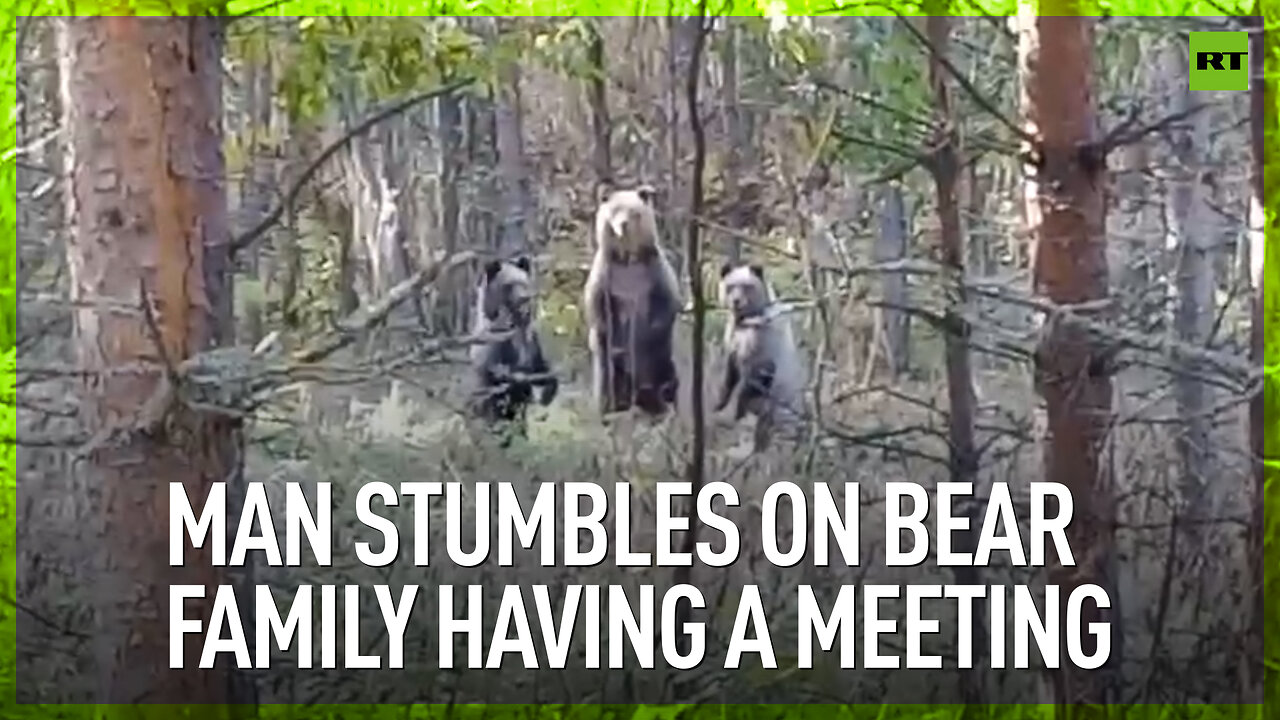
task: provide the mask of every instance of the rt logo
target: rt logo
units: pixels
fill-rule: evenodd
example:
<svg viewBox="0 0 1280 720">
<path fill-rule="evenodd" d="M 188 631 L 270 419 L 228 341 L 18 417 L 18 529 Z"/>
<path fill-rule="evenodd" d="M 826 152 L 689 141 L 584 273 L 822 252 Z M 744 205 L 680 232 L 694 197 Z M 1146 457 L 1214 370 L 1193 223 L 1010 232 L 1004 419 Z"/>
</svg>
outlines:
<svg viewBox="0 0 1280 720">
<path fill-rule="evenodd" d="M 1249 89 L 1249 42 L 1247 32 L 1190 32 L 1189 37 L 1190 57 L 1189 89 L 1193 91 L 1244 91 Z"/>
</svg>

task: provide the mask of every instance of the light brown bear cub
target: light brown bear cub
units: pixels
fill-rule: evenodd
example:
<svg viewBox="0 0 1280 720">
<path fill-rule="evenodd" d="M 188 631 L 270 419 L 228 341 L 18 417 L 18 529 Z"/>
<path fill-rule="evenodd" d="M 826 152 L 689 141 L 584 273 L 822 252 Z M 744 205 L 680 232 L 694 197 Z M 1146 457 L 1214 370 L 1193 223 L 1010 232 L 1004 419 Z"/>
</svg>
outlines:
<svg viewBox="0 0 1280 720">
<path fill-rule="evenodd" d="M 754 449 L 758 453 L 769 446 L 774 429 L 780 421 L 795 419 L 802 410 L 804 381 L 802 364 L 787 320 L 780 314 L 772 292 L 759 265 L 734 265 L 727 263 L 721 269 L 720 294 L 721 304 L 727 307 L 731 315 L 725 338 L 726 362 L 719 395 L 714 405 L 715 412 L 723 411 L 737 391 L 737 401 L 733 416 L 735 422 L 750 414 L 755 416 Z"/>
</svg>

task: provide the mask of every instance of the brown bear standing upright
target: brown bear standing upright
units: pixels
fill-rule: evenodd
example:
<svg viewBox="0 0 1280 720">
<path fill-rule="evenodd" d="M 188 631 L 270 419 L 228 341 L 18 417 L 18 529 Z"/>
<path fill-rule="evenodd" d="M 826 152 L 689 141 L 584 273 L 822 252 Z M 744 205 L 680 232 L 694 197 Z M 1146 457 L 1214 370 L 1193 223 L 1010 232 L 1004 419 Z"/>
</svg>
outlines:
<svg viewBox="0 0 1280 720">
<path fill-rule="evenodd" d="M 611 192 L 597 209 L 595 228 L 595 255 L 584 290 L 584 308 L 593 362 L 593 392 L 601 415 L 637 408 L 652 416 L 660 416 L 675 404 L 679 383 L 673 356 L 674 327 L 682 304 L 677 276 L 660 246 L 652 201 L 655 193 L 649 186 Z"/>
</svg>

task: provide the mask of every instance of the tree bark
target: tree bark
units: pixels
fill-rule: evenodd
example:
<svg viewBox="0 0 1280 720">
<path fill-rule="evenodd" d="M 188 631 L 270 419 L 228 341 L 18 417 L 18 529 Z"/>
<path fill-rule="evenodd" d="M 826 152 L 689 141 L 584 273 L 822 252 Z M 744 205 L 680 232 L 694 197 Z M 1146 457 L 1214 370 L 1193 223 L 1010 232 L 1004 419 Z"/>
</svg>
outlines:
<svg viewBox="0 0 1280 720">
<path fill-rule="evenodd" d="M 1092 61 L 1094 49 L 1094 19 L 1080 16 L 1073 2 L 1058 3 L 1059 16 L 1020 15 L 1025 53 L 1023 99 L 1028 127 L 1037 140 L 1034 189 L 1029 187 L 1027 215 L 1035 244 L 1033 272 L 1035 291 L 1060 305 L 1105 301 L 1109 295 L 1105 226 L 1103 162 L 1092 150 L 1097 139 Z M 1067 567 L 1055 556 L 1049 570 L 1049 582 L 1060 586 L 1064 605 L 1075 587 L 1095 583 L 1109 592 L 1113 608 L 1103 609 L 1086 604 L 1081 619 L 1082 629 L 1100 621 L 1112 623 L 1111 668 L 1119 665 L 1118 599 L 1112 582 L 1114 505 L 1111 469 L 1104 453 L 1112 407 L 1111 367 L 1102 348 L 1095 346 L 1083 332 L 1064 323 L 1052 323 L 1043 329 L 1035 360 L 1035 385 L 1046 402 L 1047 422 L 1044 456 L 1045 480 L 1062 484 L 1072 492 L 1074 512 L 1066 534 L 1077 567 Z M 1067 663 L 1055 678 L 1055 700 L 1061 707 L 1111 702 L 1105 671 L 1083 671 Z M 1085 632 L 1081 647 L 1088 655 L 1096 651 L 1096 640 Z"/>
<path fill-rule="evenodd" d="M 97 432 L 85 465 L 91 484 L 101 490 L 101 572 L 94 580 L 101 703 L 226 703 L 229 691 L 225 671 L 196 669 L 200 648 L 199 635 L 189 636 L 185 669 L 169 669 L 169 585 L 205 585 L 207 598 L 186 614 L 208 620 L 212 595 L 225 574 L 213 566 L 207 550 L 187 550 L 182 567 L 168 567 L 169 484 L 180 481 L 195 504 L 232 474 L 237 428 L 230 419 L 155 400 L 168 398 L 165 364 L 174 365 L 216 341 L 226 317 L 225 250 L 229 241 L 222 148 L 221 87 L 222 24 L 219 19 L 172 17 L 69 18 L 62 22 L 62 66 L 70 150 L 69 209 L 73 232 L 69 247 L 79 360 L 89 374 L 81 390 L 85 421 Z M 149 309 L 139 311 L 143 289 Z M 128 366 L 145 370 L 120 373 Z"/>
</svg>

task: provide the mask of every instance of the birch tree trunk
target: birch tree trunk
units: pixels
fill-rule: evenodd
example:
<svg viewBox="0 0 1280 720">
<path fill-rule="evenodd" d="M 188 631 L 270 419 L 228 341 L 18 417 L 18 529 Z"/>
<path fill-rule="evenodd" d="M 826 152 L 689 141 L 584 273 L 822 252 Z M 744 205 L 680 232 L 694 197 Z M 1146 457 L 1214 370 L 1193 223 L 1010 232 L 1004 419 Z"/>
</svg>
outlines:
<svg viewBox="0 0 1280 720">
<path fill-rule="evenodd" d="M 172 403 L 164 366 L 178 363 L 217 340 L 225 306 L 225 251 L 229 237 L 222 149 L 221 84 L 222 24 L 215 18 L 66 18 L 61 28 L 66 120 L 70 129 L 68 207 L 73 230 L 68 252 L 73 274 L 76 344 L 88 378 L 81 391 L 85 421 L 97 434 L 85 467 L 91 484 L 101 490 L 101 570 L 95 581 L 100 698 L 103 703 L 225 703 L 229 686 L 223 671 L 198 670 L 200 636 L 188 636 L 185 669 L 169 669 L 169 586 L 187 584 L 205 586 L 206 599 L 185 610 L 188 617 L 208 620 L 212 595 L 223 576 L 204 549 L 187 549 L 183 567 L 168 567 L 169 485 L 181 482 L 193 504 L 201 504 L 212 486 L 229 478 L 238 429 L 230 420 Z M 211 717 L 222 710 L 206 706 Z"/>
</svg>

